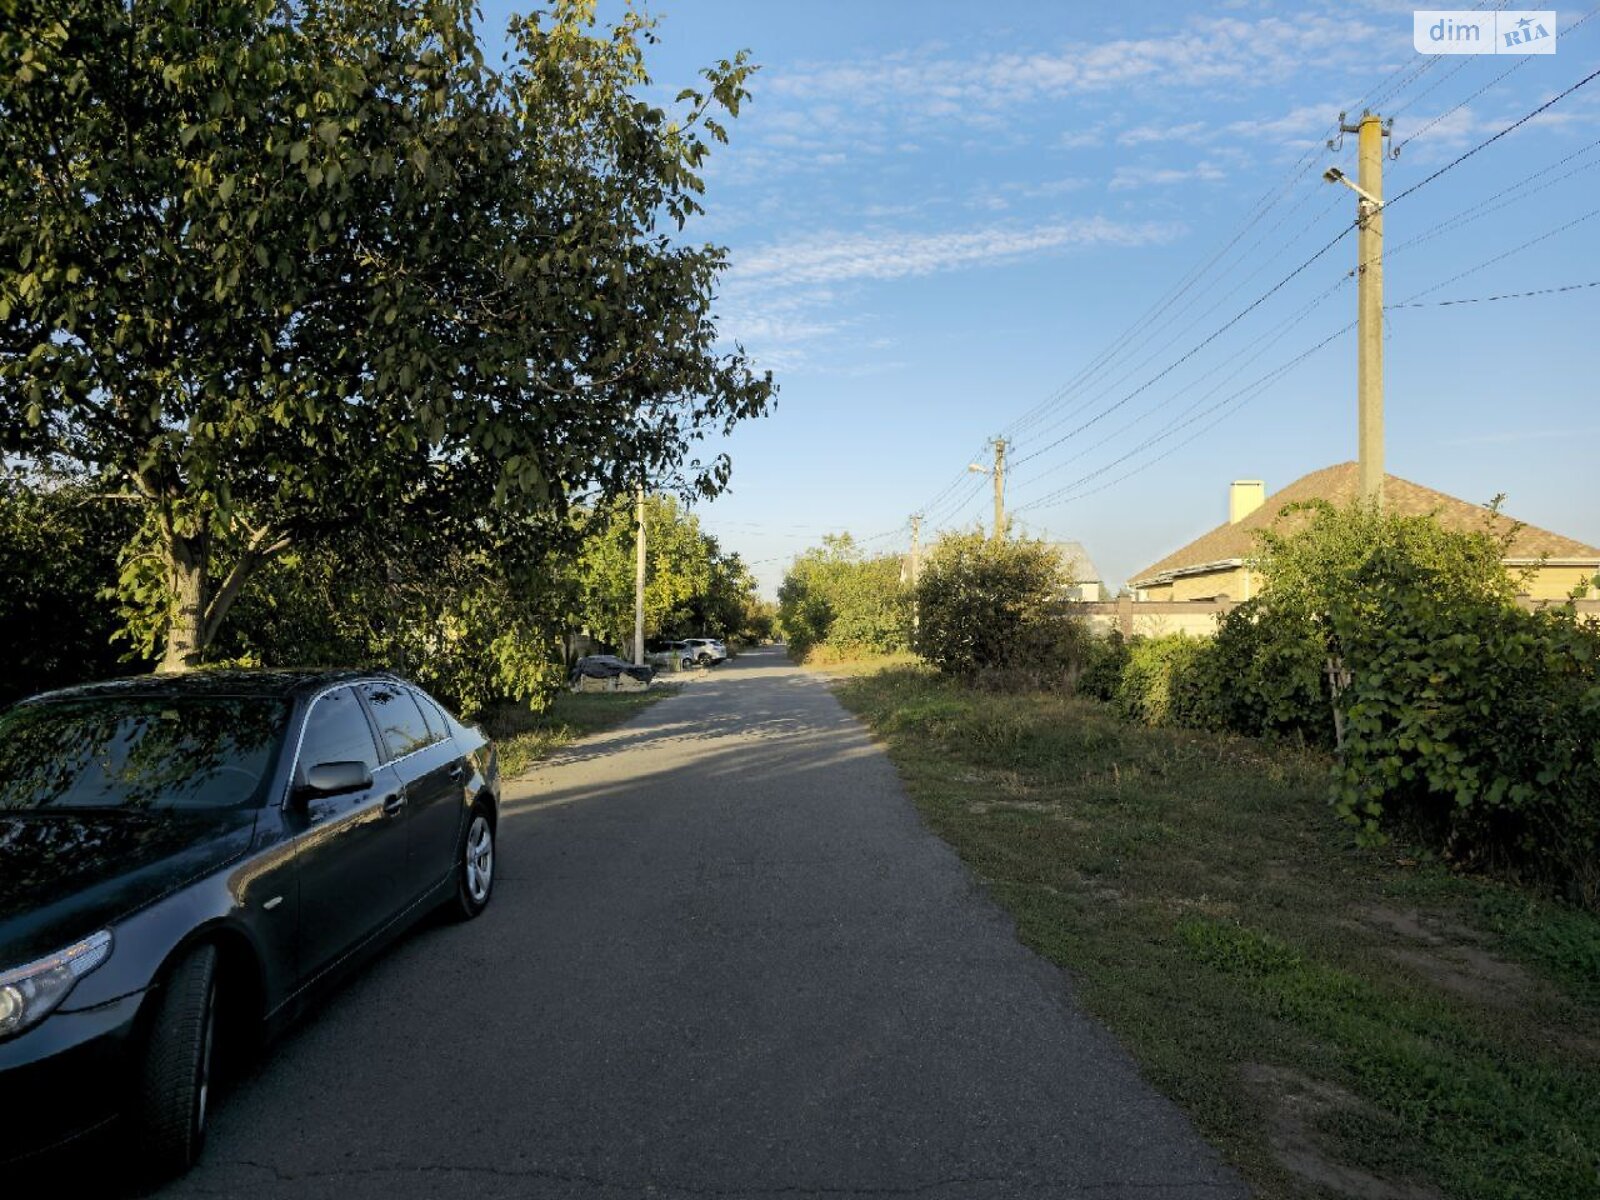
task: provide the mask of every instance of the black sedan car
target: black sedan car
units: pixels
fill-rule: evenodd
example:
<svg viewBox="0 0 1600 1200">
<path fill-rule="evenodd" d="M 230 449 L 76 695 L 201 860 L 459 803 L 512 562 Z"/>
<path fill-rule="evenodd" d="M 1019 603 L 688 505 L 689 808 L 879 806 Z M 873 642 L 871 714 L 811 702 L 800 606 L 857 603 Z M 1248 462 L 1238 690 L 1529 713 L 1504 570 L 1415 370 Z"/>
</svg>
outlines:
<svg viewBox="0 0 1600 1200">
<path fill-rule="evenodd" d="M 262 671 L 147 677 L 79 687 L 35 697 L 0 714 L 0 1139 L 0 1162 L 25 1158 L 122 1116 L 147 1168 L 173 1174 L 191 1165 L 203 1142 L 216 1050 L 264 1039 L 287 1024 L 321 985 L 437 907 L 471 919 L 487 906 L 493 885 L 500 782 L 493 744 L 415 687 L 387 673 Z"/>
</svg>

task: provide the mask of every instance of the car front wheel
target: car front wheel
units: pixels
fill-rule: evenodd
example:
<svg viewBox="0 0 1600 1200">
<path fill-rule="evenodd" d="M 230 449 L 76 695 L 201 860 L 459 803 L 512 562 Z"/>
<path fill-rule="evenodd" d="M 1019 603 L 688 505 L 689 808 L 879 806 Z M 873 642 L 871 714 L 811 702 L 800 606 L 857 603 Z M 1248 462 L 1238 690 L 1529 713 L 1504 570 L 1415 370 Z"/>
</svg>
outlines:
<svg viewBox="0 0 1600 1200">
<path fill-rule="evenodd" d="M 486 805 L 480 802 L 474 805 L 470 813 L 458 857 L 456 915 L 463 920 L 475 918 L 486 908 L 492 895 L 495 867 L 495 827 Z"/>
<path fill-rule="evenodd" d="M 217 951 L 212 945 L 196 947 L 173 968 L 156 999 L 157 1005 L 137 1067 L 135 1100 L 132 1116 L 139 1156 L 155 1174 L 165 1178 L 187 1171 L 198 1158 L 204 1143 L 212 1077 L 217 1007 Z"/>
</svg>

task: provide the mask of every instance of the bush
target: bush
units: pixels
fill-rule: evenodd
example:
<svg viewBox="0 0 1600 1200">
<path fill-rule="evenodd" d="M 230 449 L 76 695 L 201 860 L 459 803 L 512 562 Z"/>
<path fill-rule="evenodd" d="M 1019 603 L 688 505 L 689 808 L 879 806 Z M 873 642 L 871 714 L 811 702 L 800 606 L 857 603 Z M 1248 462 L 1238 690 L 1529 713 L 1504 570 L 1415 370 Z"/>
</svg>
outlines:
<svg viewBox="0 0 1600 1200">
<path fill-rule="evenodd" d="M 1331 748 L 1334 743 L 1333 707 L 1325 669 L 1328 652 L 1322 630 L 1308 615 L 1290 606 L 1276 607 L 1259 598 L 1242 603 L 1222 617 L 1203 668 L 1211 706 L 1210 721 L 1220 728 L 1251 736 L 1288 736 L 1309 744 Z"/>
<path fill-rule="evenodd" d="M 978 533 L 947 534 L 934 546 L 916 589 L 918 622 L 915 647 L 918 654 L 944 674 L 970 680 L 1051 685 L 1066 681 L 1085 657 L 1088 631 L 1061 606 L 1062 591 L 1070 583 L 1057 548 L 1033 539 L 992 540 Z"/>
<path fill-rule="evenodd" d="M 778 619 L 792 656 L 803 661 L 816 646 L 827 646 L 841 657 L 858 653 L 889 653 L 909 647 L 911 616 L 911 592 L 901 583 L 901 564 L 898 556 L 865 557 L 849 534 L 825 538 L 823 546 L 809 550 L 795 560 L 780 587 Z"/>
<path fill-rule="evenodd" d="M 1129 659 L 1128 646 L 1120 631 L 1114 629 L 1106 638 L 1089 639 L 1085 647 L 1084 660 L 1076 682 L 1076 689 L 1079 694 L 1110 703 L 1114 698 Z"/>
<path fill-rule="evenodd" d="M 1381 839 L 1384 825 L 1396 820 L 1442 847 L 1453 860 L 1471 865 L 1503 865 L 1543 878 L 1588 907 L 1600 907 L 1600 629 L 1579 622 L 1570 608 L 1532 613 L 1485 600 L 1440 608 L 1421 590 L 1387 587 L 1387 617 L 1379 623 L 1361 621 L 1345 608 L 1334 611 L 1334 628 L 1354 679 L 1341 698 L 1346 724 L 1345 750 L 1335 773 L 1335 809 L 1369 841 Z"/>
<path fill-rule="evenodd" d="M 1181 634 L 1149 638 L 1134 638 L 1128 646 L 1128 657 L 1113 698 L 1114 707 L 1125 719 L 1149 726 L 1211 724 L 1205 699 L 1206 689 L 1201 678 L 1208 645 L 1200 639 Z"/>
</svg>

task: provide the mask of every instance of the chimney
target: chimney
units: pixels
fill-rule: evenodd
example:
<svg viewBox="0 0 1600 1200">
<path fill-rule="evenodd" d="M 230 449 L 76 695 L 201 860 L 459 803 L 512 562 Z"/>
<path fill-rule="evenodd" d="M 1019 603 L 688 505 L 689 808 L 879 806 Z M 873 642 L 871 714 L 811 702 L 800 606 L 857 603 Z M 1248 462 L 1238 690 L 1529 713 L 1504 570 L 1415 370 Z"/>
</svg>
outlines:
<svg viewBox="0 0 1600 1200">
<path fill-rule="evenodd" d="M 1229 524 L 1236 524 L 1263 505 L 1265 497 L 1265 483 L 1260 480 L 1236 480 L 1231 485 L 1229 491 Z"/>
</svg>

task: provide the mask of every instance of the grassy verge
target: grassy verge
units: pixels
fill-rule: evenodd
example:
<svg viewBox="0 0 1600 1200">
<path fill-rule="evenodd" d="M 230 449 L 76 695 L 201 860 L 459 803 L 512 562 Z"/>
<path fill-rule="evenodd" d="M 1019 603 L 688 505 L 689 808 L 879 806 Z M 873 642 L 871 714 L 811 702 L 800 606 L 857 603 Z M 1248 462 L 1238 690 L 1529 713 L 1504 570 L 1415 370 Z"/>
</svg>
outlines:
<svg viewBox="0 0 1600 1200">
<path fill-rule="evenodd" d="M 1325 757 L 1227 736 L 1129 727 L 1096 703 L 1052 695 L 977 695 L 913 667 L 843 679 L 838 693 L 885 742 L 930 826 L 951 843 L 1014 917 L 1023 940 L 1070 971 L 1082 1001 L 1128 1045 L 1153 1083 L 1179 1103 L 1265 1197 L 1600 1198 L 1600 919 L 1451 872 L 1398 849 L 1358 851 L 1327 813 Z"/>
<path fill-rule="evenodd" d="M 828 647 L 814 647 L 805 658 L 796 661 L 803 669 L 827 676 L 842 678 L 876 673 L 891 668 L 913 666 L 920 661 L 911 651 L 902 651 L 883 654 L 863 654 L 858 651 L 835 651 Z"/>
<path fill-rule="evenodd" d="M 485 729 L 496 739 L 502 775 L 507 779 L 522 774 L 553 751 L 583 737 L 619 725 L 635 713 L 677 691 L 683 685 L 658 681 L 646 692 L 585 693 L 560 692 L 546 711 L 537 714 L 524 707 L 506 706 L 489 715 L 484 722 Z"/>
</svg>

